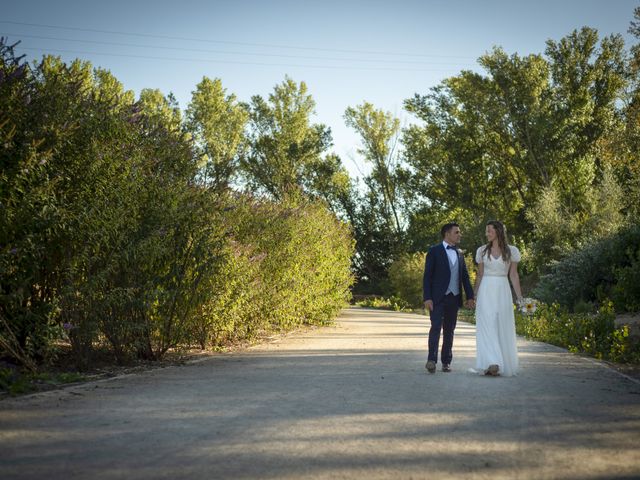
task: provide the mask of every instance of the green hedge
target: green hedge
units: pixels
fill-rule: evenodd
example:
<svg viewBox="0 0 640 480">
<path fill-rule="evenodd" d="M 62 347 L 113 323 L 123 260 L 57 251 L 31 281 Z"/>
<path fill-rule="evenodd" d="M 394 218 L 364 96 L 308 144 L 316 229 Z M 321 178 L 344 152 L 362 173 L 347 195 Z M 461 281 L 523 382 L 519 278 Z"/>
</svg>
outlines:
<svg viewBox="0 0 640 480">
<path fill-rule="evenodd" d="M 348 302 L 351 294 L 349 289 L 353 282 L 350 266 L 354 245 L 349 228 L 338 220 L 321 204 L 312 202 L 291 204 L 262 201 L 244 197 L 237 197 L 225 214 L 225 221 L 231 234 L 224 263 L 218 275 L 211 277 L 209 288 L 215 292 L 210 301 L 203 304 L 201 313 L 197 318 L 198 343 L 220 345 L 232 341 L 247 340 L 268 332 L 288 330 L 303 325 L 320 325 L 329 323 Z"/>
<path fill-rule="evenodd" d="M 12 48 L 0 44 L 0 355 L 12 358 L 32 370 L 55 357 L 60 339 L 69 339 L 79 367 L 91 366 L 97 346 L 109 348 L 115 360 L 123 363 L 133 358 L 160 359 L 169 349 L 192 345 L 213 346 L 254 337 L 262 332 L 329 322 L 346 302 L 352 280 L 349 263 L 354 248 L 349 229 L 318 203 L 279 204 L 212 191 L 198 181 L 198 158 L 190 136 L 170 99 L 149 94 L 136 101 L 111 74 L 78 60 L 69 65 L 49 56 L 31 69 L 13 56 Z"/>
</svg>

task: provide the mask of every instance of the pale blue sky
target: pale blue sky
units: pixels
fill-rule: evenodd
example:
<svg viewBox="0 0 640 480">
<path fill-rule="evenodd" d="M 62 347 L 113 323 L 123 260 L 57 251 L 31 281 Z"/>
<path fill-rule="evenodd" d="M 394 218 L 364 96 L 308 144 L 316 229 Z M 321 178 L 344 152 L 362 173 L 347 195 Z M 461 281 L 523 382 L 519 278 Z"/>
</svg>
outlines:
<svg viewBox="0 0 640 480">
<path fill-rule="evenodd" d="M 22 42 L 18 50 L 33 59 L 50 52 L 69 60 L 79 57 L 109 70 L 129 89 L 158 88 L 165 93 L 173 92 L 182 108 L 186 108 L 195 85 L 205 76 L 221 79 L 227 90 L 246 102 L 255 94 L 266 96 L 288 75 L 296 81 L 305 81 L 317 104 L 315 121 L 329 125 L 333 133 L 335 150 L 354 177 L 367 170 L 356 154 L 358 139 L 343 123 L 344 109 L 368 101 L 399 116 L 404 122 L 411 120 L 402 110 L 402 102 L 416 93 L 423 94 L 449 76 L 455 75 L 462 69 L 477 69 L 476 58 L 498 45 L 510 53 L 543 53 L 546 39 L 558 40 L 575 29 L 587 25 L 598 29 L 602 36 L 620 32 L 630 46 L 632 38 L 626 33 L 635 7 L 640 5 L 638 0 L 426 0 L 422 1 L 332 0 L 215 1 L 79 0 L 0 0 L 0 34 Z"/>
</svg>

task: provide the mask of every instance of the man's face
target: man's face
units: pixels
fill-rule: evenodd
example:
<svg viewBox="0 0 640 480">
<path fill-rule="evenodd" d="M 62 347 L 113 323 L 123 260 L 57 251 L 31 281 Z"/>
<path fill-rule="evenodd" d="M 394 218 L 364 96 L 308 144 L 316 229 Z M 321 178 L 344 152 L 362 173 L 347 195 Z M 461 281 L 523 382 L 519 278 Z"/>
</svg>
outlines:
<svg viewBox="0 0 640 480">
<path fill-rule="evenodd" d="M 453 245 L 457 245 L 460 243 L 461 237 L 462 235 L 459 227 L 453 227 L 446 233 L 445 234 L 445 241 L 449 244 Z"/>
</svg>

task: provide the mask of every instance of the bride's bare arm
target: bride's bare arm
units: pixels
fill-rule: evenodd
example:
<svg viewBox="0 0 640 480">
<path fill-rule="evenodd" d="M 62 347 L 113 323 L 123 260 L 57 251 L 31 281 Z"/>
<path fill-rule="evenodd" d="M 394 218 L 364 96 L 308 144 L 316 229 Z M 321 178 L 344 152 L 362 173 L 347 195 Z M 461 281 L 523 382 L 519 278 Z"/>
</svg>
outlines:
<svg viewBox="0 0 640 480">
<path fill-rule="evenodd" d="M 509 273 L 509 277 L 517 298 L 518 300 L 522 299 L 522 295 L 519 276 L 517 268 L 518 262 L 511 262 Z"/>
<path fill-rule="evenodd" d="M 480 283 L 483 276 L 484 268 L 484 263 L 482 262 L 478 264 L 478 269 L 476 274 L 476 278 L 474 288 L 474 297 L 477 301 L 478 288 L 479 290 Z"/>
</svg>

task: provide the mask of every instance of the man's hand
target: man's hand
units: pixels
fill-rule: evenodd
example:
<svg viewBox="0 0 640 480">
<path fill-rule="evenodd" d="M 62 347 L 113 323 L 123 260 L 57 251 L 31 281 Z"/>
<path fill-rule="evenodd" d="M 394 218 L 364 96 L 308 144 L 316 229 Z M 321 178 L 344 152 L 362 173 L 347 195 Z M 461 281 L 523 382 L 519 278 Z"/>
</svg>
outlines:
<svg viewBox="0 0 640 480">
<path fill-rule="evenodd" d="M 433 301 L 431 300 L 426 300 L 424 303 L 424 307 L 426 311 L 432 311 L 433 309 Z"/>
<path fill-rule="evenodd" d="M 466 302 L 466 304 L 467 308 L 472 309 L 476 308 L 475 307 L 475 299 L 468 299 Z"/>
</svg>

